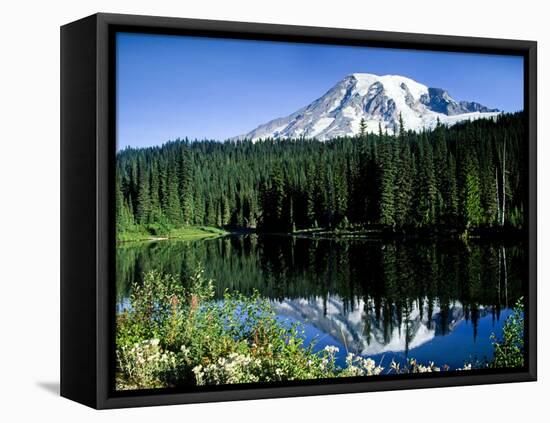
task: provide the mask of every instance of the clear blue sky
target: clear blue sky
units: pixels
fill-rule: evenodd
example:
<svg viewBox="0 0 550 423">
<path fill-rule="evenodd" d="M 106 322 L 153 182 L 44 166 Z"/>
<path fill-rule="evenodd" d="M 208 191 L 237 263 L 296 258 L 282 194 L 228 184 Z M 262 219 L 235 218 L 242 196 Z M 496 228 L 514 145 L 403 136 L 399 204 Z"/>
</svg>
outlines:
<svg viewBox="0 0 550 423">
<path fill-rule="evenodd" d="M 221 140 L 244 133 L 269 120 L 289 114 L 317 99 L 348 74 L 359 72 L 403 75 L 431 87 L 445 88 L 457 100 L 476 101 L 489 107 L 509 111 L 523 110 L 523 59 L 519 57 L 475 54 L 430 52 L 406 50 L 205 38 L 197 37 L 118 33 L 117 38 L 117 143 L 118 150 L 127 146 L 139 147 L 157 145 L 178 138 L 216 139 Z"/>
</svg>

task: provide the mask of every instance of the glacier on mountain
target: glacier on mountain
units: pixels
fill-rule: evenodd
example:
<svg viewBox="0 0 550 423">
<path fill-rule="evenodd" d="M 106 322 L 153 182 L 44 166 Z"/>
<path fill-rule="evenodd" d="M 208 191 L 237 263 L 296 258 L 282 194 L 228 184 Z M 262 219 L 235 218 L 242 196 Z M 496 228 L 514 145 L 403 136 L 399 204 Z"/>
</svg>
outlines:
<svg viewBox="0 0 550 423">
<path fill-rule="evenodd" d="M 405 128 L 415 131 L 434 128 L 438 121 L 445 125 L 451 125 L 461 121 L 483 118 L 493 118 L 501 112 L 497 109 L 491 109 L 476 102 L 458 101 L 452 98 L 447 91 L 439 88 L 430 88 L 407 77 L 396 75 L 387 75 L 381 76 L 365 73 L 354 73 L 341 80 L 321 97 L 290 115 L 272 120 L 247 133 L 234 138 L 255 140 L 269 138 L 279 139 L 286 138 L 314 138 L 320 140 L 326 140 L 341 136 L 353 136 L 359 134 L 361 121 L 363 118 L 368 132 L 377 132 L 380 124 L 384 131 L 393 134 L 398 131 L 399 117 L 402 116 Z"/>
</svg>

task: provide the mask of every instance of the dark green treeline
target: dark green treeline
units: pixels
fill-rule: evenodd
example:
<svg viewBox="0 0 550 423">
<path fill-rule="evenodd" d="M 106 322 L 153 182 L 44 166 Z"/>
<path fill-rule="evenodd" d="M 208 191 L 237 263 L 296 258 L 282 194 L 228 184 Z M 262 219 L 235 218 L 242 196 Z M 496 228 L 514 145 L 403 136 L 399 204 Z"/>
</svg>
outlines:
<svg viewBox="0 0 550 423">
<path fill-rule="evenodd" d="M 462 123 L 449 128 L 441 125 L 430 131 L 416 133 L 401 127 L 397 136 L 381 132 L 320 142 L 315 140 L 275 140 L 226 142 L 177 140 L 158 147 L 122 150 L 117 155 L 116 195 L 118 232 L 141 228 L 153 233 L 161 233 L 172 228 L 187 225 L 229 226 L 288 232 L 298 229 L 320 227 L 333 229 L 377 225 L 396 228 L 419 228 L 442 225 L 463 229 L 499 226 L 522 228 L 524 221 L 526 156 L 523 113 L 501 115 L 496 119 Z"/>
<path fill-rule="evenodd" d="M 406 319 L 414 301 L 428 302 L 428 312 L 439 306 L 445 322 L 451 322 L 449 311 L 457 300 L 464 307 L 466 318 L 476 322 L 482 308 L 489 307 L 497 319 L 500 310 L 513 304 L 524 292 L 526 254 L 524 248 L 517 244 L 502 244 L 472 241 L 467 244 L 460 241 L 414 242 L 393 241 L 375 242 L 359 240 L 319 239 L 269 235 L 243 235 L 196 241 L 169 241 L 121 244 L 117 249 L 117 297 L 119 305 L 132 294 L 132 284 L 141 282 L 143 274 L 153 269 L 174 275 L 179 275 L 184 286 L 189 282 L 189 278 L 201 264 L 208 263 L 205 269 L 205 277 L 214 279 L 216 298 L 222 298 L 226 290 L 251 296 L 256 290 L 264 297 L 280 301 L 287 299 L 310 299 L 323 298 L 326 302 L 332 294 L 342 298 L 345 312 L 355 309 L 360 298 L 373 307 L 363 310 L 377 321 L 389 323 L 396 319 L 400 325 L 402 319 Z M 388 327 L 387 335 L 391 334 L 393 327 Z"/>
</svg>

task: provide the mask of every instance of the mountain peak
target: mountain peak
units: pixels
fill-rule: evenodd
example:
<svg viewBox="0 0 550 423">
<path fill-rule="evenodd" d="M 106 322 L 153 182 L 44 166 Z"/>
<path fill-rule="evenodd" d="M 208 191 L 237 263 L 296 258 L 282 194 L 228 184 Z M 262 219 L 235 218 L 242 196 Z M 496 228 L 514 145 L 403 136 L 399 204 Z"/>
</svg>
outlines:
<svg viewBox="0 0 550 423">
<path fill-rule="evenodd" d="M 407 129 L 419 131 L 425 128 L 433 128 L 439 121 L 444 124 L 452 124 L 465 120 L 471 120 L 486 117 L 493 117 L 501 113 L 496 109 L 490 109 L 476 102 L 455 101 L 446 90 L 439 88 L 431 88 L 405 76 L 397 75 L 378 75 L 370 73 L 351 73 L 332 87 L 321 97 L 299 110 L 285 117 L 275 119 L 259 126 L 247 134 L 236 137 L 236 139 L 289 138 L 313 138 L 324 140 L 341 136 L 352 136 L 358 134 L 361 120 L 365 121 L 369 132 L 377 131 L 379 126 L 393 134 L 398 126 L 399 116 L 403 117 L 404 124 Z"/>
<path fill-rule="evenodd" d="M 370 73 L 351 73 L 353 74 L 349 74 L 346 78 L 359 80 L 372 79 L 376 79 L 380 78 L 380 75 L 378 75 Z"/>
</svg>

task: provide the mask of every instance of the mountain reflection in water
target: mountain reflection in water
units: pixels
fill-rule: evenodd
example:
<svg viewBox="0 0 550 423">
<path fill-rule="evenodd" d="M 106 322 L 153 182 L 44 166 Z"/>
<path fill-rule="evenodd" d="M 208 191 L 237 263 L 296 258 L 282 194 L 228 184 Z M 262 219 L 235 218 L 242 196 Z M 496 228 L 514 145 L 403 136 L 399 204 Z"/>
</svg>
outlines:
<svg viewBox="0 0 550 423">
<path fill-rule="evenodd" d="M 315 342 L 314 350 L 328 345 L 339 346 L 338 362 L 342 364 L 347 351 L 381 360 L 387 368 L 392 359 L 401 363 L 409 357 L 458 369 L 467 361 L 489 359 L 492 351 L 490 333 L 501 333 L 502 325 L 516 299 L 525 295 L 526 267 L 525 247 L 520 243 L 471 242 L 467 244 L 459 241 L 437 242 L 377 242 L 362 240 L 309 239 L 286 236 L 239 235 L 199 241 L 168 241 L 122 244 L 117 247 L 117 300 L 119 305 L 127 302 L 133 281 L 140 281 L 144 272 L 154 269 L 180 276 L 183 284 L 200 263 L 205 269 L 205 276 L 214 280 L 217 298 L 221 298 L 226 290 L 250 295 L 255 291 L 269 299 L 281 322 L 300 322 L 304 327 L 306 343 Z"/>
<path fill-rule="evenodd" d="M 403 363 L 409 358 L 415 358 L 419 360 L 426 355 L 425 363 L 439 358 L 436 364 L 459 368 L 467 361 L 490 359 L 492 348 L 489 338 L 491 332 L 500 332 L 504 319 L 512 310 L 504 309 L 497 316 L 491 308 L 480 307 L 478 311 L 478 319 L 475 326 L 460 303 L 455 303 L 443 311 L 437 304 L 430 312 L 426 299 L 419 304 L 416 300 L 405 318 L 401 318 L 394 312 L 387 318 L 377 319 L 373 310 L 373 304 L 360 299 L 352 310 L 345 311 L 342 300 L 337 298 L 317 298 L 309 300 L 303 299 L 277 301 L 273 301 L 272 305 L 281 321 L 286 323 L 301 322 L 305 327 L 306 339 L 308 343 L 314 341 L 316 351 L 328 345 L 337 345 L 340 352 L 336 355 L 338 364 L 343 365 L 348 352 L 385 361 L 387 367 L 392 360 Z M 478 337 L 479 326 L 482 326 L 483 337 Z M 456 343 L 460 343 L 460 349 L 455 348 Z M 464 329 L 455 332 L 456 327 Z M 429 350 L 428 355 L 422 349 Z M 437 337 L 447 337 L 442 340 Z"/>
</svg>

